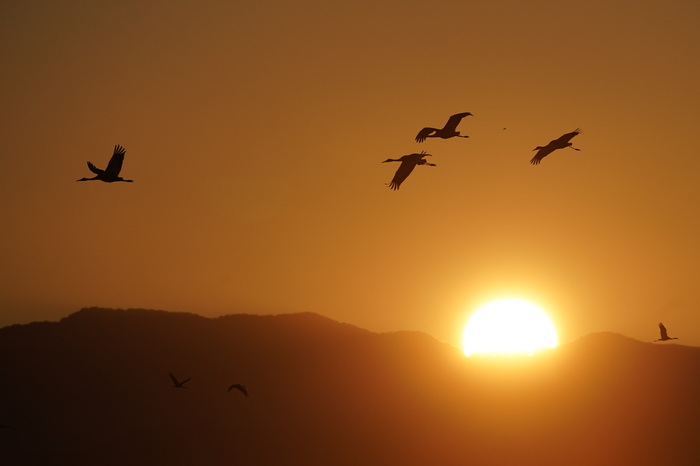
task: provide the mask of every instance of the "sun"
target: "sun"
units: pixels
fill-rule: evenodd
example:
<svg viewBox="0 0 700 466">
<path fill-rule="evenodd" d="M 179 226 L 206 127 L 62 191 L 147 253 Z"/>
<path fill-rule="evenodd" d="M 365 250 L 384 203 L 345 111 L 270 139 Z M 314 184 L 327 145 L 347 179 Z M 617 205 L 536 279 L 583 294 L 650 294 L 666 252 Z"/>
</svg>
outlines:
<svg viewBox="0 0 700 466">
<path fill-rule="evenodd" d="M 466 326 L 463 337 L 463 352 L 468 356 L 475 354 L 487 354 L 491 355 L 500 354 L 526 354 L 531 355 L 535 352 L 545 348 L 553 348 L 557 346 L 558 340 L 554 326 L 545 312 L 537 306 L 527 301 L 516 299 L 501 299 L 484 305 L 477 310 L 470 318 Z"/>
</svg>

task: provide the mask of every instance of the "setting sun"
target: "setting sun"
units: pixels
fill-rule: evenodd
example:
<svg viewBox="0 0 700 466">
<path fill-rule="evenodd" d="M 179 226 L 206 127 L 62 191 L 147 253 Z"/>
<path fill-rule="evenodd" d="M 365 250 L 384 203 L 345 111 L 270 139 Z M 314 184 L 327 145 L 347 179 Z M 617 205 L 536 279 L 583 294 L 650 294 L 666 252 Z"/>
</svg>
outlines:
<svg viewBox="0 0 700 466">
<path fill-rule="evenodd" d="M 517 299 L 503 299 L 485 304 L 472 315 L 466 326 L 463 338 L 463 351 L 468 356 L 475 354 L 530 354 L 544 348 L 552 348 L 556 346 L 558 341 L 556 331 L 551 321 L 544 311 L 532 303 Z"/>
</svg>

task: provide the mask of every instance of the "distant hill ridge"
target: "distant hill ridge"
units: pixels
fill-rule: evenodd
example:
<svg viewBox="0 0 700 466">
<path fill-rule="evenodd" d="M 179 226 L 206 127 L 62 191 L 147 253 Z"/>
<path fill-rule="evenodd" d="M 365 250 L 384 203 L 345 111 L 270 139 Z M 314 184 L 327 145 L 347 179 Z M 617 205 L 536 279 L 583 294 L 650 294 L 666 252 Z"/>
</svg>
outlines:
<svg viewBox="0 0 700 466">
<path fill-rule="evenodd" d="M 700 387 L 700 348 L 642 342 L 613 333 L 594 333 L 533 358 L 499 359 L 463 357 L 460 350 L 419 332 L 376 333 L 312 313 L 268 315 L 234 314 L 210 319 L 194 314 L 137 309 L 123 310 L 88 308 L 60 320 L 0 328 L 0 423 L 13 428 L 0 430 L 0 463 L 14 465 L 156 465 L 297 465 L 541 465 L 700 464 L 696 438 L 700 407 L 696 400 Z M 173 388 L 168 373 L 190 380 L 184 389 Z M 250 398 L 226 390 L 234 382 L 246 386 Z"/>
</svg>

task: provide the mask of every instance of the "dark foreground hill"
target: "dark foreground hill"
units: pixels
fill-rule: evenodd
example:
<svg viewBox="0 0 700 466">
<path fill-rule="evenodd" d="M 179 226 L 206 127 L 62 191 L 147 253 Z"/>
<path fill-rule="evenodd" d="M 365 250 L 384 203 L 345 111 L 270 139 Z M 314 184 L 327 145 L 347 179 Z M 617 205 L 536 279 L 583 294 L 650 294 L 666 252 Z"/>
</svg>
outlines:
<svg viewBox="0 0 700 466">
<path fill-rule="evenodd" d="M 537 357 L 511 360 L 464 358 L 458 350 L 419 333 L 377 334 L 311 314 L 268 316 L 234 315 L 210 319 L 191 314 L 138 310 L 85 309 L 55 323 L 36 323 L 0 329 L 0 423 L 13 427 L 0 429 L 0 465 L 611 465 L 700 465 L 700 401 L 700 348 L 644 343 L 613 334 L 594 334 Z M 171 388 L 169 371 L 181 379 L 191 377 L 186 389 Z M 251 397 L 226 389 L 234 382 L 246 385 Z"/>
</svg>

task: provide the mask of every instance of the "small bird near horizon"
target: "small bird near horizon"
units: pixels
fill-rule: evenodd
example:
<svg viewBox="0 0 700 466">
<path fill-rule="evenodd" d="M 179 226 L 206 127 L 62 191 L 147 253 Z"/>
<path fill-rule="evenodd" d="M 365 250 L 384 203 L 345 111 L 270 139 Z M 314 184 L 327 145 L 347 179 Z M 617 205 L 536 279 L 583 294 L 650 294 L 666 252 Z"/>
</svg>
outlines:
<svg viewBox="0 0 700 466">
<path fill-rule="evenodd" d="M 133 180 L 125 179 L 119 176 L 124 160 L 125 150 L 121 145 L 116 145 L 112 156 L 105 170 L 99 169 L 89 161 L 87 162 L 88 168 L 97 175 L 92 178 L 85 177 L 75 181 L 81 181 L 98 180 L 109 183 L 118 181 L 127 182 L 133 182 Z"/>
<path fill-rule="evenodd" d="M 573 147 L 570 140 L 581 132 L 580 128 L 577 129 L 569 133 L 563 135 L 557 139 L 551 141 L 545 146 L 537 146 L 534 150 L 538 151 L 536 155 L 530 160 L 530 164 L 536 165 L 540 163 L 542 159 L 557 149 L 570 148 L 577 151 L 580 151 L 580 149 Z"/>
<path fill-rule="evenodd" d="M 183 379 L 185 380 L 179 381 L 172 373 L 168 373 L 173 383 L 173 388 L 188 388 L 183 385 L 188 382 L 191 378 Z"/>
<path fill-rule="evenodd" d="M 676 337 L 669 337 L 667 331 L 666 327 L 661 322 L 657 325 L 659 326 L 660 334 L 660 338 L 653 341 L 666 341 L 675 339 L 679 339 Z"/>
<path fill-rule="evenodd" d="M 397 170 L 392 180 L 388 185 L 393 190 L 398 190 L 402 182 L 408 177 L 415 167 L 417 165 L 437 166 L 435 164 L 427 162 L 424 158 L 425 156 L 433 156 L 423 151 L 420 153 L 414 153 L 402 156 L 398 159 L 388 159 L 383 161 L 382 163 L 391 162 L 401 162 L 401 164 Z"/>
<path fill-rule="evenodd" d="M 236 383 L 229 386 L 227 391 L 229 392 L 234 389 L 236 389 L 243 393 L 246 396 L 244 397 L 249 397 L 248 392 L 245 386 L 240 384 L 238 384 Z"/>
<path fill-rule="evenodd" d="M 426 127 L 419 131 L 415 139 L 419 143 L 423 142 L 430 137 L 438 137 L 444 139 L 455 137 L 468 138 L 470 137 L 467 135 L 461 135 L 460 132 L 456 131 L 456 128 L 463 118 L 467 116 L 474 116 L 469 112 L 463 112 L 451 116 L 448 120 L 444 127 L 440 129 L 431 127 Z"/>
</svg>

